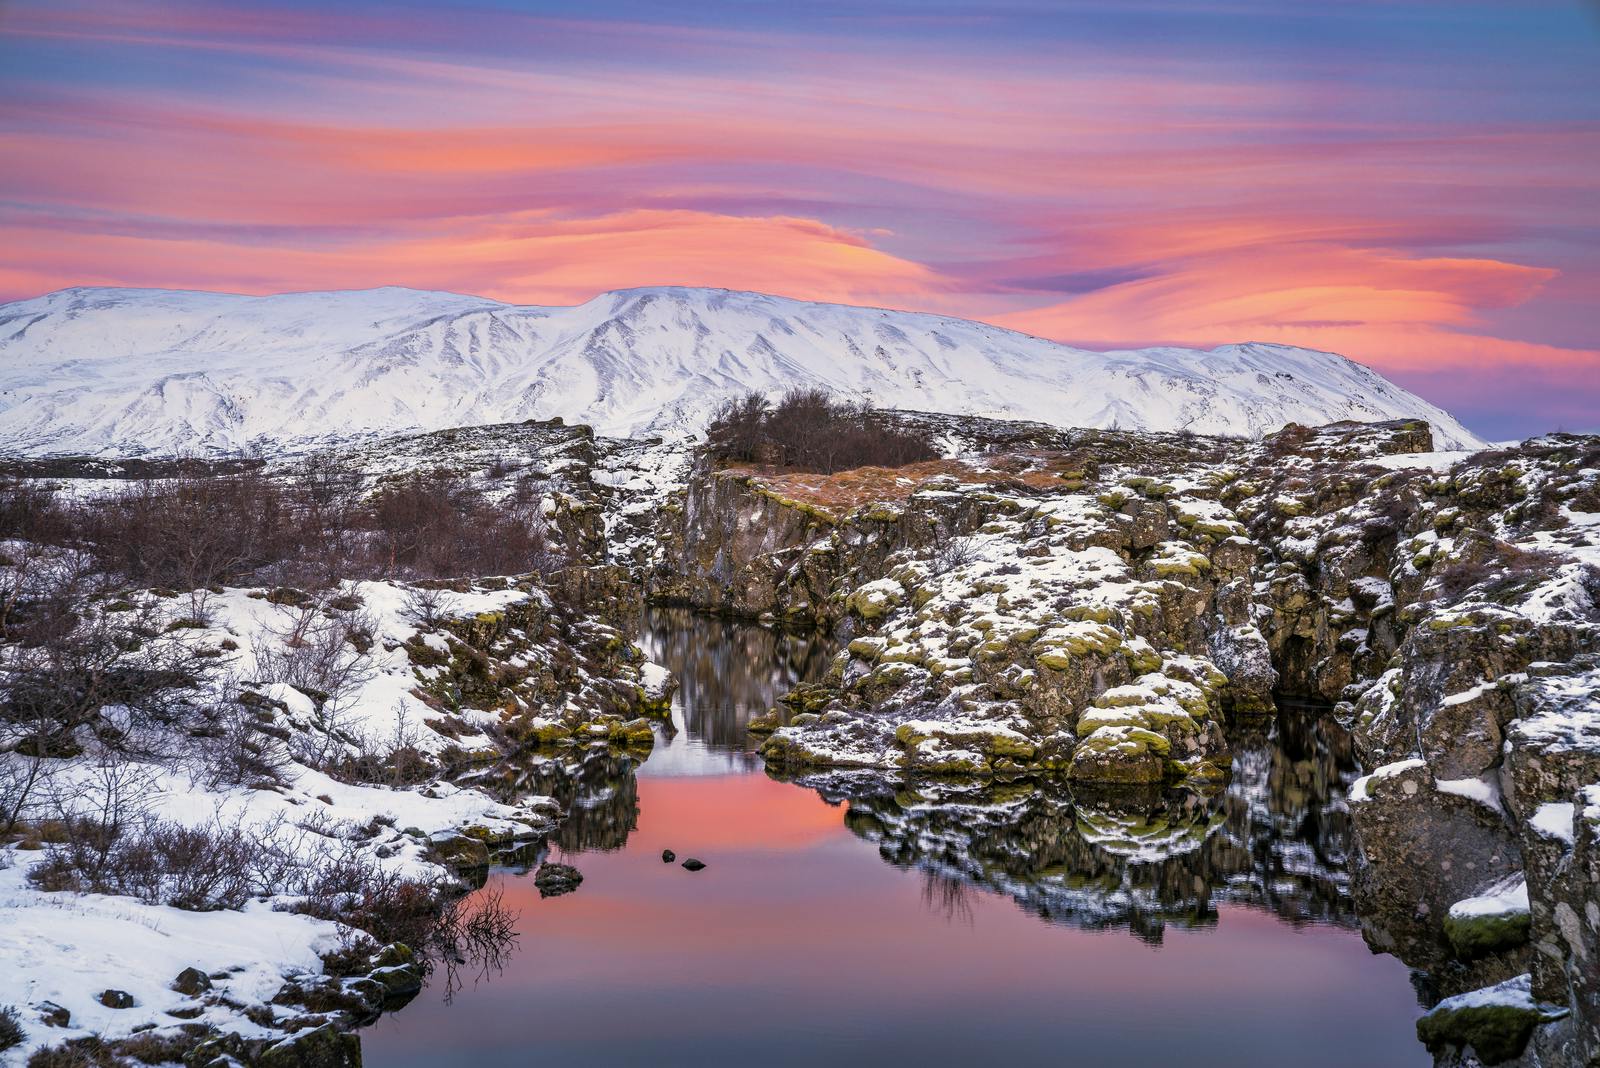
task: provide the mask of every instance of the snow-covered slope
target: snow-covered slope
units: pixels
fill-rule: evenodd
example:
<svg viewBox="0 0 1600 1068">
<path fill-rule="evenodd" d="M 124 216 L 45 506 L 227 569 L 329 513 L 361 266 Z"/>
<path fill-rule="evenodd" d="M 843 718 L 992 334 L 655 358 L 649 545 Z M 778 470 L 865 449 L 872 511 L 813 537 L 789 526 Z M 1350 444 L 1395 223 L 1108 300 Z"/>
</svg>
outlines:
<svg viewBox="0 0 1600 1068">
<path fill-rule="evenodd" d="M 734 392 L 816 384 L 881 406 L 1035 420 L 1058 425 L 1252 434 L 1285 424 L 1418 417 L 1431 421 L 1439 448 L 1471 448 L 1483 444 L 1449 415 L 1342 356 L 1283 346 L 1247 343 L 1203 351 L 1174 348 L 1088 352 L 992 326 L 939 316 L 804 302 L 745 292 L 678 288 L 635 289 L 604 294 L 574 308 L 524 307 L 476 297 L 398 289 L 252 297 L 217 293 L 97 288 L 68 290 L 0 307 L 0 450 L 154 454 L 236 451 L 254 445 L 302 447 L 372 434 L 560 416 L 618 436 L 694 432 L 719 400 Z"/>
</svg>

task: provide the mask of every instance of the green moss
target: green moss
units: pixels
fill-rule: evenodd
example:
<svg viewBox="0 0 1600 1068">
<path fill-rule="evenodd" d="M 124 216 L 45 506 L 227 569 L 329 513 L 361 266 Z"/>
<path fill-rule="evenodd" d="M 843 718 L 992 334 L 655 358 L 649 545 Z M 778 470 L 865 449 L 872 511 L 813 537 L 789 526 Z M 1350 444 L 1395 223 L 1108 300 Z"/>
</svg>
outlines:
<svg viewBox="0 0 1600 1068">
<path fill-rule="evenodd" d="M 545 747 L 552 746 L 572 737 L 572 730 L 562 723 L 554 721 L 543 721 L 535 723 L 525 720 L 511 722 L 507 729 L 515 741 Z"/>
<path fill-rule="evenodd" d="M 847 647 L 850 654 L 868 661 L 876 661 L 886 648 L 887 642 L 881 637 L 864 637 L 852 640 Z"/>
<path fill-rule="evenodd" d="M 1103 506 L 1112 510 L 1119 510 L 1130 498 L 1130 494 L 1118 488 L 1107 491 L 1099 495 L 1098 502 Z"/>
<path fill-rule="evenodd" d="M 1151 561 L 1153 571 L 1157 577 L 1164 578 L 1179 576 L 1198 577 L 1204 572 L 1210 570 L 1210 561 L 1205 557 L 1198 554 L 1190 554 L 1185 557 L 1171 557 L 1157 558 Z"/>
<path fill-rule="evenodd" d="M 608 736 L 611 741 L 629 748 L 651 748 L 654 743 L 654 733 L 646 719 L 640 718 L 611 725 L 608 730 Z"/>
<path fill-rule="evenodd" d="M 986 742 L 986 747 L 992 756 L 996 758 L 1005 757 L 1023 761 L 1031 760 L 1037 750 L 1033 744 L 1023 739 L 998 734 L 989 737 Z"/>
<path fill-rule="evenodd" d="M 1135 707 L 1101 707 L 1088 709 L 1079 719 L 1076 728 L 1080 734 L 1089 734 L 1101 727 L 1124 726 L 1150 730 L 1170 734 L 1175 730 L 1182 734 L 1194 734 L 1199 728 L 1195 718 L 1184 712 L 1176 712 L 1145 706 Z"/>
<path fill-rule="evenodd" d="M 1146 647 L 1139 649 L 1130 648 L 1127 652 L 1127 659 L 1130 670 L 1137 674 L 1145 674 L 1159 671 L 1163 664 L 1162 657 L 1151 648 Z"/>
<path fill-rule="evenodd" d="M 1486 1004 L 1452 1008 L 1438 1007 L 1417 1021 L 1416 1028 L 1418 1037 L 1431 1051 L 1438 1052 L 1449 1046 L 1464 1047 L 1470 1045 L 1485 1063 L 1496 1064 L 1519 1056 L 1526 1047 L 1534 1028 L 1551 1016 L 1534 1007 L 1508 1004 Z"/>
<path fill-rule="evenodd" d="M 1052 647 L 1036 654 L 1034 659 L 1038 665 L 1055 670 L 1064 671 L 1070 667 L 1073 658 L 1070 652 L 1062 648 Z"/>
<path fill-rule="evenodd" d="M 1444 931 L 1459 959 L 1471 960 L 1523 945 L 1528 942 L 1531 920 L 1528 912 L 1507 912 L 1495 914 L 1459 917 L 1447 914 L 1444 923 Z"/>
<path fill-rule="evenodd" d="M 1082 740 L 1074 751 L 1068 769 L 1068 776 L 1076 780 L 1120 784 L 1159 783 L 1171 775 L 1169 768 L 1170 744 L 1166 738 L 1150 730 L 1134 727 L 1099 731 Z"/>
<path fill-rule="evenodd" d="M 863 619 L 872 620 L 883 617 L 901 601 L 902 595 L 887 584 L 875 583 L 857 590 L 849 596 L 849 607 Z"/>
<path fill-rule="evenodd" d="M 900 724 L 895 731 L 895 741 L 904 748 L 913 749 L 920 745 L 925 741 L 929 739 L 930 735 L 919 732 L 909 724 Z"/>
<path fill-rule="evenodd" d="M 1231 522 L 1210 520 L 1198 520 L 1188 526 L 1194 534 L 1210 537 L 1219 540 L 1244 532 L 1239 525 Z"/>
<path fill-rule="evenodd" d="M 1091 735 L 1080 742 L 1076 752 L 1088 756 L 1115 754 L 1133 754 L 1148 752 L 1164 757 L 1170 754 L 1170 742 L 1164 737 L 1149 730 L 1136 727 L 1130 730 Z"/>
</svg>

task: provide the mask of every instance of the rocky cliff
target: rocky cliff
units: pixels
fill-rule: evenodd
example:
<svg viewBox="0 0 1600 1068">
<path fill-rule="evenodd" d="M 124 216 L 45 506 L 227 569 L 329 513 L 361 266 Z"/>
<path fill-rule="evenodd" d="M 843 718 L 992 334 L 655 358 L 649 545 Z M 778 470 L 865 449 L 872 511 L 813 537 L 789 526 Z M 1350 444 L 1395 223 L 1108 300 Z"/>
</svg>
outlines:
<svg viewBox="0 0 1600 1068">
<path fill-rule="evenodd" d="M 1559 434 L 1482 454 L 1436 454 L 1424 422 L 1289 427 L 1260 441 L 1042 428 L 950 420 L 950 458 L 893 470 L 865 469 L 826 476 L 754 468 L 696 469 L 654 588 L 708 610 L 837 628 L 848 643 L 822 684 L 799 688 L 754 729 L 768 733 L 761 753 L 787 775 L 837 767 L 1002 782 L 1026 775 L 1098 788 L 1181 784 L 1203 793 L 1219 788 L 1239 739 L 1285 696 L 1320 702 L 1346 727 L 1367 775 L 1351 791 L 1354 898 L 1368 941 L 1419 969 L 1440 1005 L 1419 1028 L 1442 1062 L 1543 1057 L 1542 1064 L 1590 1064 L 1598 1055 L 1596 841 L 1600 821 L 1600 440 Z"/>
</svg>

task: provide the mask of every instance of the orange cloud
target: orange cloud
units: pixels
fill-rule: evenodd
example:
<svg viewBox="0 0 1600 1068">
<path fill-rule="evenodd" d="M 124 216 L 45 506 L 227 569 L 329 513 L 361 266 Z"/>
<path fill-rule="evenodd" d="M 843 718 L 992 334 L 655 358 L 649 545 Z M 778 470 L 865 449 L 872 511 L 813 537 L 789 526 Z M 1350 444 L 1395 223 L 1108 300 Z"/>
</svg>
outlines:
<svg viewBox="0 0 1600 1068">
<path fill-rule="evenodd" d="M 1116 345 L 1133 339 L 1207 346 L 1243 340 L 1273 341 L 1335 351 L 1390 369 L 1425 369 L 1446 362 L 1467 366 L 1513 362 L 1552 366 L 1592 366 L 1597 352 L 1493 338 L 1466 332 L 1481 326 L 1481 310 L 1518 305 L 1532 298 L 1557 272 L 1489 259 L 1421 258 L 1390 250 L 1290 244 L 1196 256 L 1149 277 L 1116 285 L 1049 306 L 996 317 L 1000 324 L 1044 336 L 1091 345 Z"/>
</svg>

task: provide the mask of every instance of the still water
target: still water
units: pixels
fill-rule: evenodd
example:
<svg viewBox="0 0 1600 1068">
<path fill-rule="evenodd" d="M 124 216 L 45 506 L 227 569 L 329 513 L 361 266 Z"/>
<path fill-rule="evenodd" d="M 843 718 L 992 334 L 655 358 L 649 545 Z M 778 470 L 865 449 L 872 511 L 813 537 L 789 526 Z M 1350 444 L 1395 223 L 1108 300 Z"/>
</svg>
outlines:
<svg viewBox="0 0 1600 1068">
<path fill-rule="evenodd" d="M 557 796 L 571 814 L 547 852 L 585 875 L 577 892 L 542 900 L 527 873 L 495 871 L 490 883 L 519 914 L 520 942 L 499 971 L 466 980 L 448 999 L 439 974 L 419 999 L 362 1034 L 367 1064 L 375 1066 L 957 1064 L 999 1060 L 1090 1066 L 1422 1066 L 1432 1062 L 1413 1036 L 1417 1003 L 1404 966 L 1364 947 L 1345 896 L 1343 788 L 1356 773 L 1345 743 L 1308 713 L 1289 713 L 1238 746 L 1233 786 L 1215 799 L 1178 795 L 1115 803 L 1030 787 L 960 788 L 835 776 L 775 782 L 749 750 L 743 726 L 787 687 L 824 669 L 827 650 L 804 639 L 673 612 L 652 614 L 642 644 L 683 680 L 673 722 L 645 763 L 605 755 L 530 768 L 524 786 Z M 708 864 L 698 873 L 660 859 L 664 848 Z"/>
</svg>

